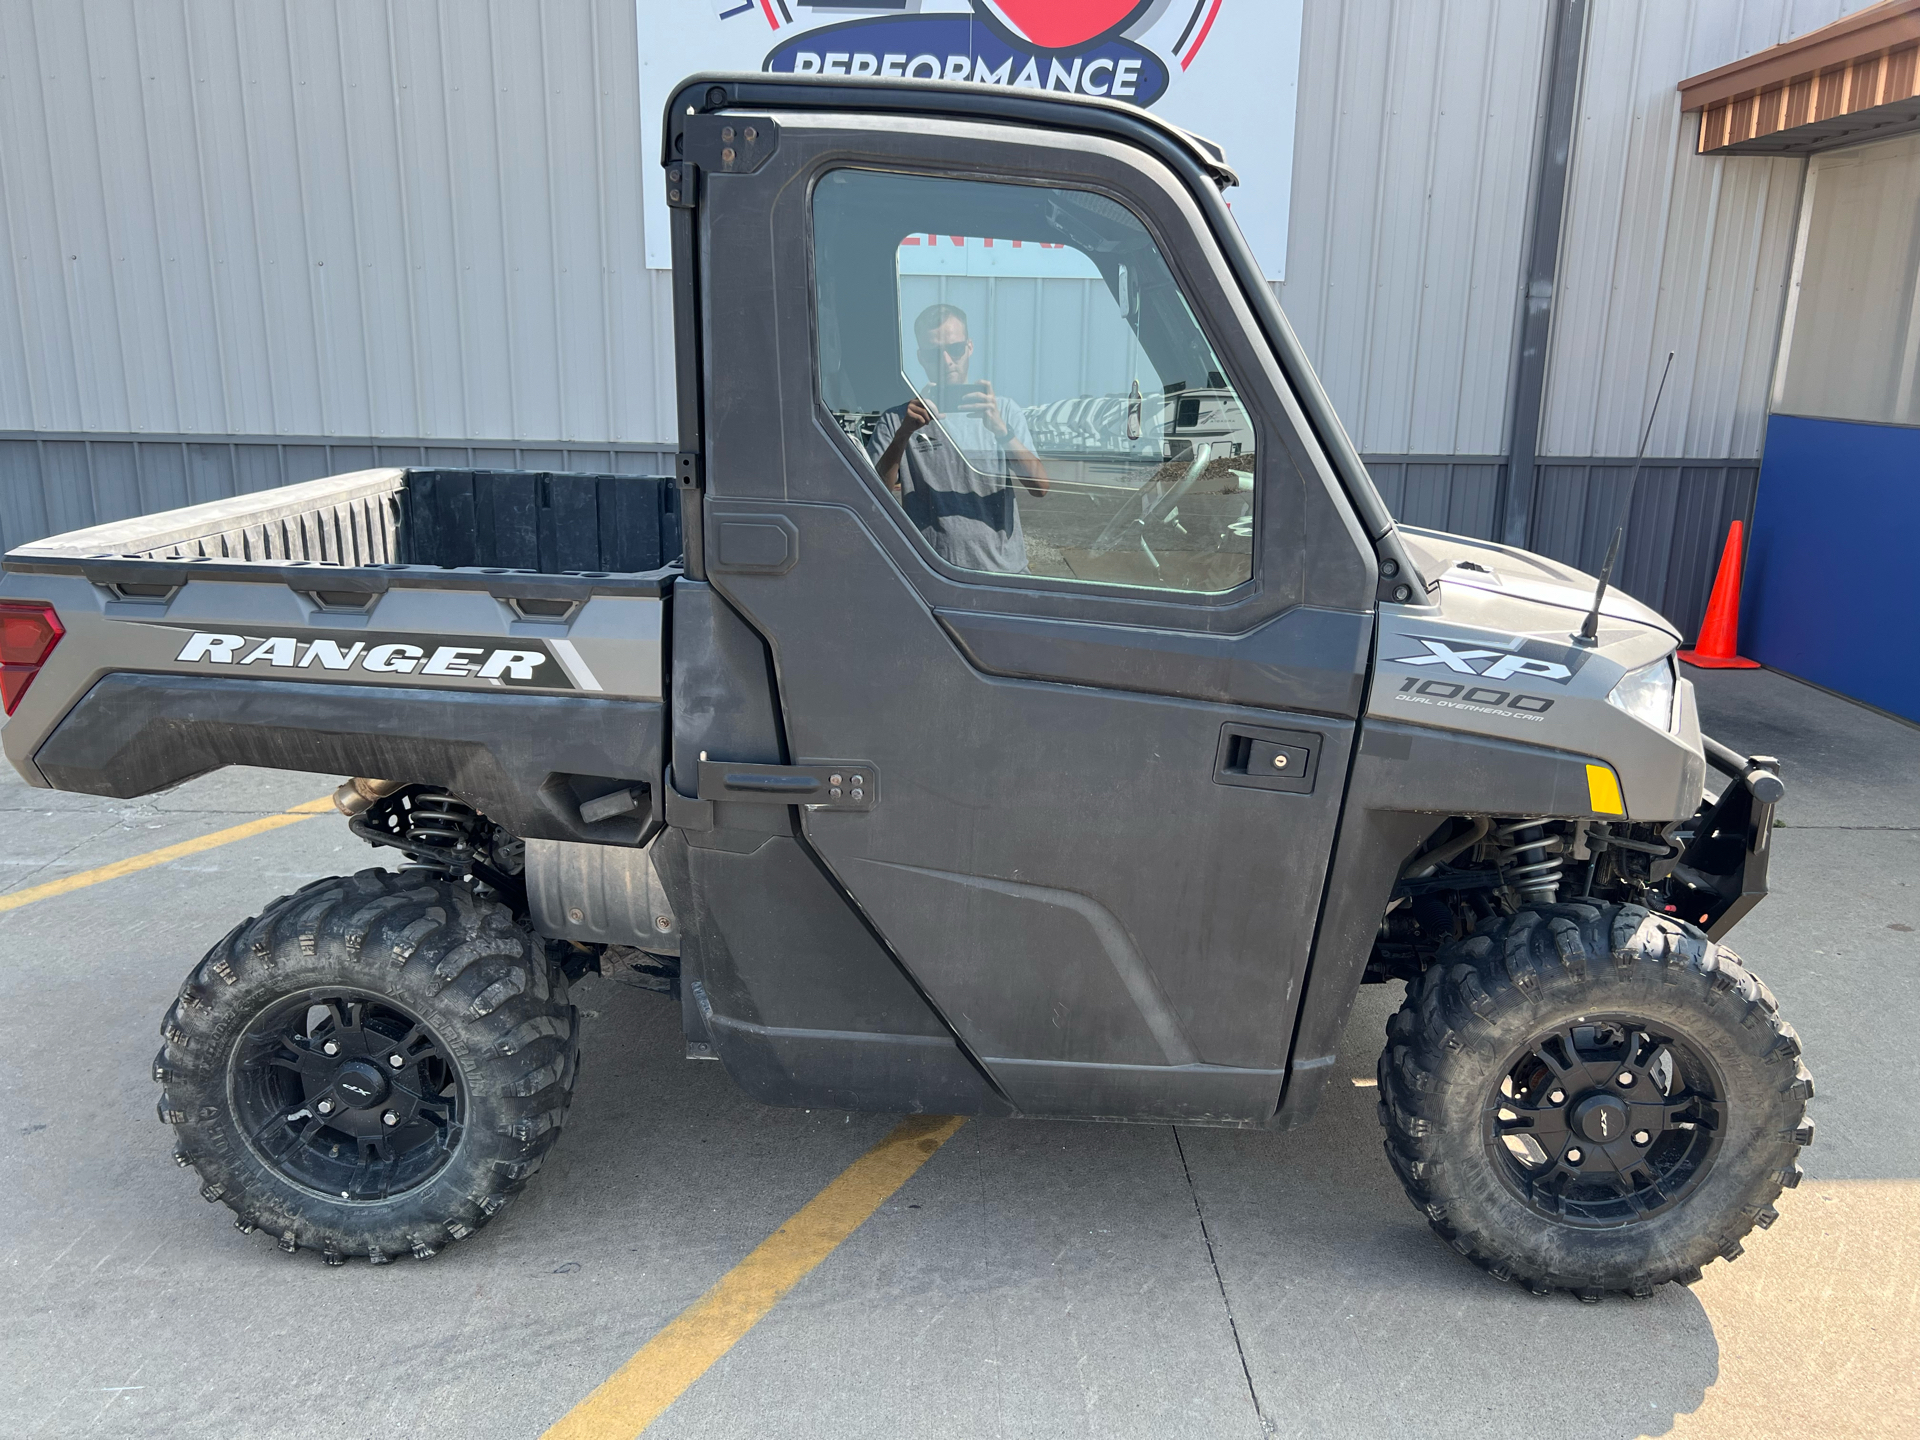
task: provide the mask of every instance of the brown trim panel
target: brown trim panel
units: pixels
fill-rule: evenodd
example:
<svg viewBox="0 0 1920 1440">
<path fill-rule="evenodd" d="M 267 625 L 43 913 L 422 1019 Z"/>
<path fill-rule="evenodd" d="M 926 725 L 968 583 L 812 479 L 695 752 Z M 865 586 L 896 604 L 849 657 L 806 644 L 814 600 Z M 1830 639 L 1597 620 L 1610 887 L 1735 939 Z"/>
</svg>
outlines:
<svg viewBox="0 0 1920 1440">
<path fill-rule="evenodd" d="M 1920 0 L 1890 1 L 1745 59 L 1680 82 L 1683 110 L 1702 113 L 1697 148 L 1699 154 L 1805 154 L 1920 127 Z"/>
</svg>

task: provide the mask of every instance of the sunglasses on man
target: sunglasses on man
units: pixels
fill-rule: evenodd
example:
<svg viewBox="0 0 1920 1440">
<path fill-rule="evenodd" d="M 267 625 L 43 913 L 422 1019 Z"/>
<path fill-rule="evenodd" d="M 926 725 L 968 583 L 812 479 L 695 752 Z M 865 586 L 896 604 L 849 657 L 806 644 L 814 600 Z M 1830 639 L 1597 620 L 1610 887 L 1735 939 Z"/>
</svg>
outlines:
<svg viewBox="0 0 1920 1440">
<path fill-rule="evenodd" d="M 919 355 L 924 359 L 943 354 L 949 361 L 956 363 L 965 358 L 971 346 L 971 340 L 938 345 L 922 345 L 919 350 Z"/>
</svg>

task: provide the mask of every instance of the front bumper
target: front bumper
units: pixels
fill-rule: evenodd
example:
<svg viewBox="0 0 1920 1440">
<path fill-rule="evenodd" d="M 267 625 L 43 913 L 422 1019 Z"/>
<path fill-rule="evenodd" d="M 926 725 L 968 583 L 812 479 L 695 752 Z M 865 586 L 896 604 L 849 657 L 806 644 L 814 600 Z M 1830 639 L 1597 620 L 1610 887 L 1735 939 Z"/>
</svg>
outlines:
<svg viewBox="0 0 1920 1440">
<path fill-rule="evenodd" d="M 1695 819 L 1693 839 L 1673 866 L 1669 888 L 1669 909 L 1680 918 L 1701 925 L 1714 940 L 1719 940 L 1765 896 L 1775 807 L 1785 794 L 1776 758 L 1744 755 L 1704 735 L 1700 738 L 1708 765 L 1731 778 L 1718 800 L 1704 800 Z"/>
</svg>

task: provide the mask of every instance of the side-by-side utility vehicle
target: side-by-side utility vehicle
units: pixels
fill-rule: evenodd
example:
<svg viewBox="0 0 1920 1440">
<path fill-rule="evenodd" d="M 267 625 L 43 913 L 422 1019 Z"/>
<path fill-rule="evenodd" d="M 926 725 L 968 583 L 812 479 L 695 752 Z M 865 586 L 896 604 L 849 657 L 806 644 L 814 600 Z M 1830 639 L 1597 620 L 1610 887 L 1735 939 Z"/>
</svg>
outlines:
<svg viewBox="0 0 1920 1440">
<path fill-rule="evenodd" d="M 1315 1113 L 1359 984 L 1404 982 L 1377 1074 L 1388 1161 L 1438 1233 L 1490 1273 L 1534 1288 L 1641 1295 L 1737 1252 L 1797 1170 L 1812 1087 L 1794 1031 L 1720 938 L 1764 894 L 1777 767 L 1703 738 L 1668 621 L 1582 573 L 1510 547 L 1395 527 L 1221 198 L 1234 177 L 1221 150 L 1125 104 L 949 84 L 727 75 L 690 79 L 672 100 L 665 135 L 681 444 L 672 476 L 375 469 L 72 533 L 13 550 L 2 581 L 6 756 L 34 786 L 132 798 L 229 764 L 346 774 L 339 808 L 397 864 L 311 884 L 234 927 L 191 972 L 164 1018 L 155 1073 L 180 1162 L 248 1228 L 335 1261 L 428 1255 L 484 1225 L 535 1173 L 564 1124 L 579 1057 L 570 983 L 596 969 L 677 999 L 689 1058 L 716 1060 L 756 1100 L 789 1106 L 1287 1128 Z"/>
</svg>

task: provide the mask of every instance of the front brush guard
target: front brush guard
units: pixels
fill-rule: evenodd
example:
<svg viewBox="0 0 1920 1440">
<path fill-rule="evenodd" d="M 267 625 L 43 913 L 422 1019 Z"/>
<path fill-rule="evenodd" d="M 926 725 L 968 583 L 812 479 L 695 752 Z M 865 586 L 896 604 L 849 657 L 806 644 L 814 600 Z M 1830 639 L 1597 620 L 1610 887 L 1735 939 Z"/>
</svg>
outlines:
<svg viewBox="0 0 1920 1440">
<path fill-rule="evenodd" d="M 1700 924 L 1718 942 L 1765 896 L 1775 808 L 1786 792 L 1775 757 L 1745 756 L 1706 736 L 1701 737 L 1707 763 L 1731 778 L 1718 800 L 1704 800 L 1695 818 L 1692 840 L 1673 867 L 1669 893 L 1672 911 L 1684 920 Z"/>
</svg>

